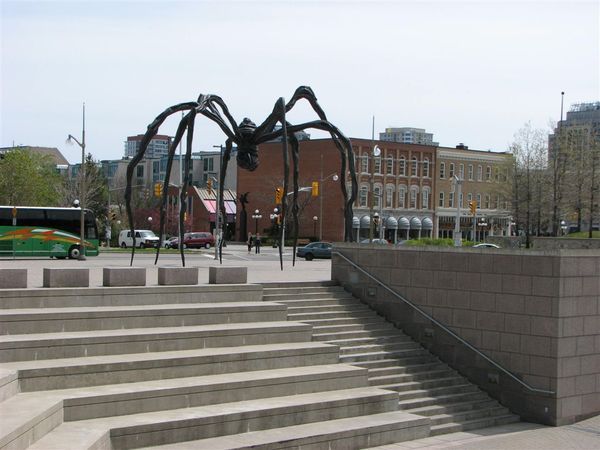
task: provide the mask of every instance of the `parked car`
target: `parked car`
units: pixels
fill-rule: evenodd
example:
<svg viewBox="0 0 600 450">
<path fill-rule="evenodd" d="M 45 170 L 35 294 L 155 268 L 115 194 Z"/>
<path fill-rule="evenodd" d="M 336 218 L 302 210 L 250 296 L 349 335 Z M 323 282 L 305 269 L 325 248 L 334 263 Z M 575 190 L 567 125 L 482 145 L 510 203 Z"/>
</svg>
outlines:
<svg viewBox="0 0 600 450">
<path fill-rule="evenodd" d="M 376 238 L 369 241 L 369 239 L 364 239 L 359 243 L 364 244 L 369 244 L 369 243 L 381 245 L 389 245 L 389 243 L 387 240 L 383 239 Z"/>
<path fill-rule="evenodd" d="M 153 231 L 149 230 L 134 230 L 135 234 L 136 246 L 140 248 L 157 247 L 159 244 L 159 238 L 155 235 Z M 120 247 L 125 248 L 133 246 L 133 239 L 131 235 L 131 230 L 122 230 L 119 234 L 118 242 Z"/>
<path fill-rule="evenodd" d="M 481 243 L 473 246 L 473 248 L 501 248 L 501 247 L 495 244 L 491 243 Z"/>
<path fill-rule="evenodd" d="M 305 246 L 297 248 L 296 257 L 302 257 L 309 261 L 315 258 L 322 258 L 329 259 L 331 258 L 332 244 L 327 242 L 314 242 Z"/>
<path fill-rule="evenodd" d="M 209 232 L 193 232 L 184 234 L 184 248 L 204 248 L 208 249 L 215 245 L 215 240 L 213 235 Z"/>
<path fill-rule="evenodd" d="M 170 249 L 168 248 L 177 248 L 178 244 L 178 240 L 179 240 L 177 236 L 174 236 L 164 240 L 163 244 L 164 248 Z"/>
</svg>

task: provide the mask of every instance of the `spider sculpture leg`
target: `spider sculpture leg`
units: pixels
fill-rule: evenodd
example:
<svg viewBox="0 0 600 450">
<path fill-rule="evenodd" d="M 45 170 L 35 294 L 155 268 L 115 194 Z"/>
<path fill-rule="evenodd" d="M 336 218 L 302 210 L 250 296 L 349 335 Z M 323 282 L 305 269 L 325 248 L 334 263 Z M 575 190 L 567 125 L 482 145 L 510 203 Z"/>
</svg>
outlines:
<svg viewBox="0 0 600 450">
<path fill-rule="evenodd" d="M 167 208 L 168 194 L 168 190 L 172 165 L 176 149 L 179 144 L 186 129 L 188 121 L 188 117 L 183 117 L 180 122 L 175 136 L 168 151 L 167 159 L 166 172 L 164 183 L 164 187 L 161 201 L 162 205 L 160 211 L 159 242 L 161 242 L 164 234 L 165 222 L 165 212 Z M 155 265 L 157 264 L 160 250 L 160 244 L 156 250 Z M 180 241 L 182 241 L 182 236 L 180 236 Z"/>
<path fill-rule="evenodd" d="M 126 207 L 133 244 L 130 265 L 133 265 L 136 241 L 135 238 L 133 215 L 131 205 L 132 181 L 133 173 L 134 169 L 144 156 L 148 145 L 152 138 L 156 135 L 161 124 L 170 116 L 176 112 L 190 110 L 198 106 L 197 102 L 187 102 L 169 107 L 155 118 L 153 122 L 149 125 L 147 130 L 140 144 L 139 150 L 127 166 L 125 195 Z"/>
<path fill-rule="evenodd" d="M 222 217 L 221 225 L 221 230 L 224 224 L 227 228 L 227 217 L 224 199 L 224 187 L 227 168 L 230 159 L 232 148 L 232 139 L 227 139 L 225 149 L 221 163 L 220 171 L 219 192 L 219 203 L 215 209 L 215 221 L 218 213 Z M 222 252 L 223 240 L 219 234 L 218 239 L 218 250 L 220 263 L 222 264 Z M 218 234 L 220 230 L 217 229 Z"/>
<path fill-rule="evenodd" d="M 190 183 L 190 170 L 194 127 L 196 111 L 192 109 L 187 117 L 187 130 L 186 151 L 184 163 L 184 172 L 185 174 L 180 194 L 180 208 L 179 219 L 180 233 L 179 248 L 183 267 L 185 267 L 184 245 L 183 244 L 184 219 L 187 207 L 187 189 Z"/>
</svg>

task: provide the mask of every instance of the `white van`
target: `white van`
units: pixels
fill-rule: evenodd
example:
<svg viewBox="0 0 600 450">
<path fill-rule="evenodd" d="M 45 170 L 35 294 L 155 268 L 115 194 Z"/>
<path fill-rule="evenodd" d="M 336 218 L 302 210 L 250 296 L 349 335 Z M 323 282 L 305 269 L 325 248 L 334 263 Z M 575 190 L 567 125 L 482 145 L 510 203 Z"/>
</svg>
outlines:
<svg viewBox="0 0 600 450">
<path fill-rule="evenodd" d="M 159 238 L 155 235 L 153 231 L 149 230 L 134 230 L 135 233 L 136 247 L 141 248 L 154 247 L 158 246 L 159 242 Z M 133 247 L 133 240 L 131 236 L 131 230 L 122 230 L 119 234 L 119 238 L 118 242 L 121 248 Z"/>
</svg>

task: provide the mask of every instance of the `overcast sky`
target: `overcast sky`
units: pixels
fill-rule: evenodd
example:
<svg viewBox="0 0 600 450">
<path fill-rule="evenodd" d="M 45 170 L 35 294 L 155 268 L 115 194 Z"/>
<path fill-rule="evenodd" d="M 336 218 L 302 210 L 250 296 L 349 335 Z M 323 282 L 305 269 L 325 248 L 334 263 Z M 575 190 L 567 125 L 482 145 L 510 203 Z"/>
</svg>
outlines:
<svg viewBox="0 0 600 450">
<path fill-rule="evenodd" d="M 170 105 L 196 99 L 200 93 L 221 95 L 238 123 L 246 116 L 258 123 L 264 120 L 279 97 L 289 99 L 298 85 L 310 85 L 331 121 L 351 138 L 370 138 L 374 115 L 376 136 L 388 126 L 426 128 L 443 147 L 463 142 L 471 148 L 505 152 L 515 133 L 528 120 L 537 128 L 548 128 L 549 121 L 560 118 L 560 92 L 565 90 L 565 111 L 574 103 L 600 100 L 600 17 L 598 1 L 477 1 L 251 1 L 20 1 L 1 0 L 1 146 L 26 145 L 58 147 L 72 164 L 80 160 L 81 149 L 64 144 L 68 133 L 81 137 L 83 101 L 86 106 L 86 144 L 95 159 L 120 159 L 127 136 L 143 133 L 152 119 Z M 224 144 L 224 134 L 204 117 L 196 121 L 194 151 L 212 150 L 213 145 Z M 316 118 L 305 105 L 298 105 L 287 119 L 296 124 Z M 159 130 L 164 134 L 174 134 L 179 115 Z"/>
</svg>

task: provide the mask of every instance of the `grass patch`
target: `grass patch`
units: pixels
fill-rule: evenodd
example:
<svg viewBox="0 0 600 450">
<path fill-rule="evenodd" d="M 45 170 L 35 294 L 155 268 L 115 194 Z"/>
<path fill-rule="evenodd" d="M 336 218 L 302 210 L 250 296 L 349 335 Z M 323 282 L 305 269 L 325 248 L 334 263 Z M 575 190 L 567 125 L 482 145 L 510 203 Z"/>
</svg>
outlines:
<svg viewBox="0 0 600 450">
<path fill-rule="evenodd" d="M 579 231 L 581 232 L 576 232 L 570 233 L 563 237 L 569 238 L 573 238 L 586 239 L 590 236 L 588 231 Z M 600 231 L 592 231 L 592 238 L 600 238 Z"/>
</svg>

